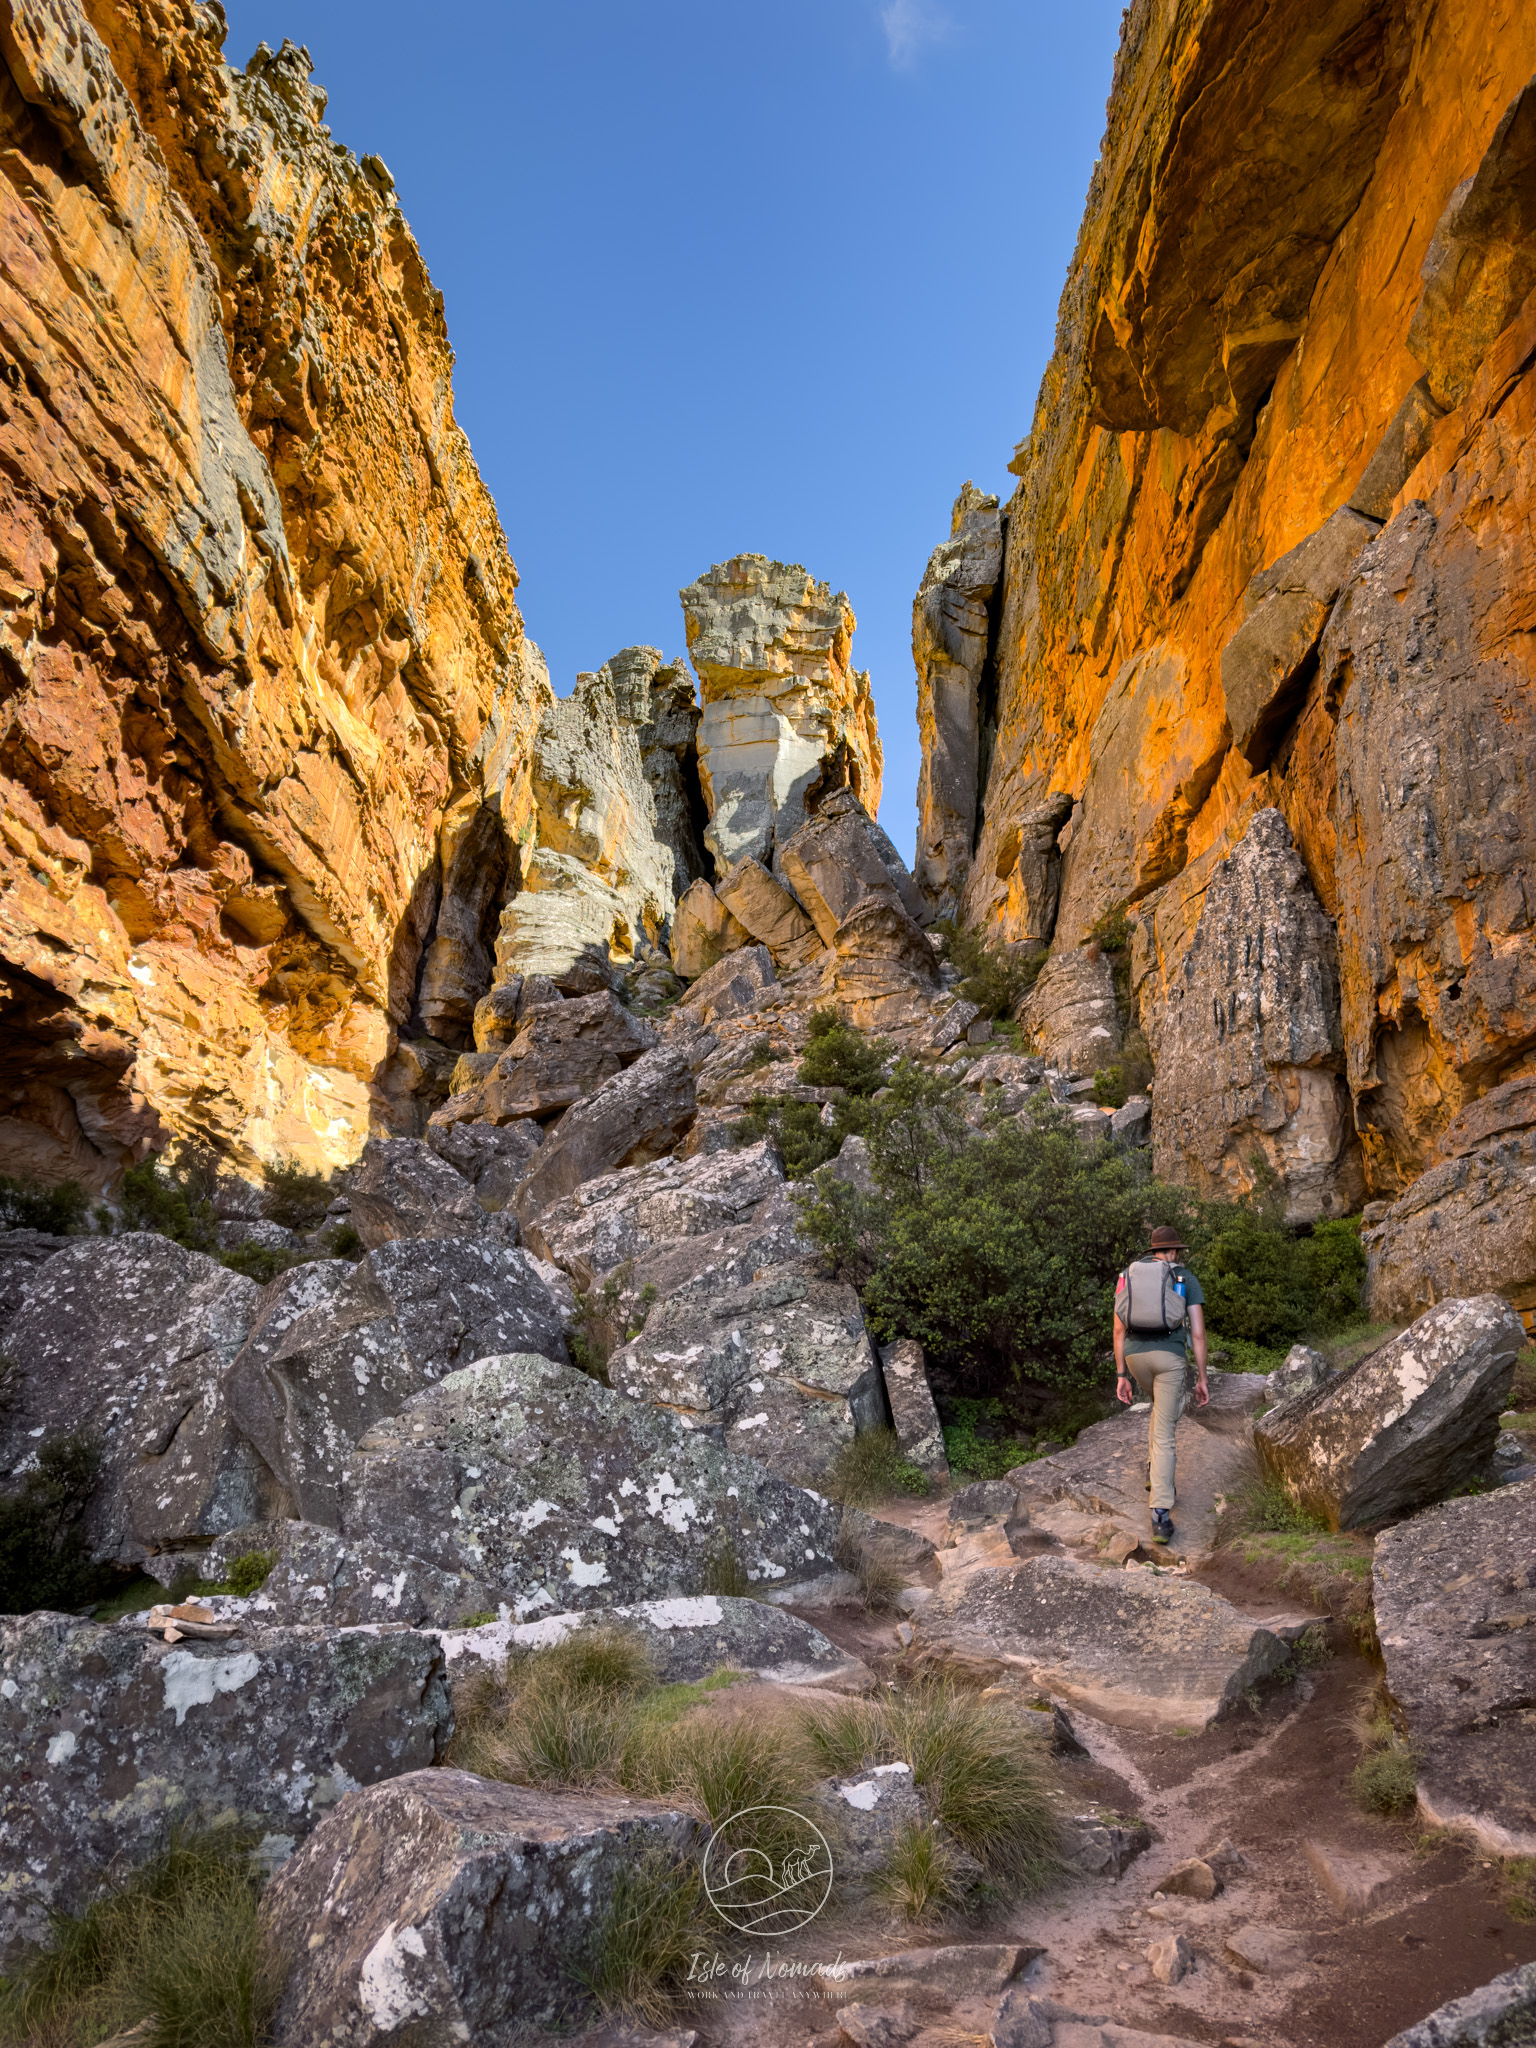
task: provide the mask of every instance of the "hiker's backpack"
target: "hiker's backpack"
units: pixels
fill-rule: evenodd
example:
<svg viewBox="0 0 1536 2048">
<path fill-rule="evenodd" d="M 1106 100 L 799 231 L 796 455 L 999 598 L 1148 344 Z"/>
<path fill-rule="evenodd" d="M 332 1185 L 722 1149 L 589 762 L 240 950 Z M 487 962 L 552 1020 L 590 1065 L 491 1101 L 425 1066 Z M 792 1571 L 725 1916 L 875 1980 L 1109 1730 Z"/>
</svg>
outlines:
<svg viewBox="0 0 1536 2048">
<path fill-rule="evenodd" d="M 1187 1319 L 1187 1308 L 1175 1267 L 1162 1260 L 1146 1258 L 1131 1263 L 1120 1276 L 1116 1293 L 1116 1312 L 1130 1334 L 1167 1336 L 1184 1326 Z"/>
</svg>

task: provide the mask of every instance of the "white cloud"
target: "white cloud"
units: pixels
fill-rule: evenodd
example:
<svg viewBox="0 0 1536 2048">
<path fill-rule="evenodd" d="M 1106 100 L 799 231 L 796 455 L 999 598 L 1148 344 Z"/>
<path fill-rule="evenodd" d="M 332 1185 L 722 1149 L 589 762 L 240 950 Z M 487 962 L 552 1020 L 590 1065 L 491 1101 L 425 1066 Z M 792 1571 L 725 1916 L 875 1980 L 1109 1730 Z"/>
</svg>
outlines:
<svg viewBox="0 0 1536 2048">
<path fill-rule="evenodd" d="M 952 31 L 953 23 L 936 0 L 885 0 L 880 9 L 880 19 L 887 39 L 889 59 L 894 68 L 912 69 L 925 47 L 945 41 Z"/>
</svg>

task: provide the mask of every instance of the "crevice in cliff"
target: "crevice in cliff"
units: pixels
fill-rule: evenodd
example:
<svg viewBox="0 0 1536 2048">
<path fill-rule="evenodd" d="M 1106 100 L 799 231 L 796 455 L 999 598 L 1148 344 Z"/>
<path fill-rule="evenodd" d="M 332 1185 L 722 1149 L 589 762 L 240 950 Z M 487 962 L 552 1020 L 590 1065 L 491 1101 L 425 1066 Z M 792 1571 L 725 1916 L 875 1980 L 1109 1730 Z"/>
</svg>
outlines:
<svg viewBox="0 0 1536 2048">
<path fill-rule="evenodd" d="M 1001 679 L 998 658 L 1008 576 L 1009 513 L 1005 511 L 1001 514 L 1002 566 L 987 606 L 987 650 L 977 688 L 977 757 L 975 810 L 970 849 L 973 859 L 979 847 L 985 820 L 986 791 L 997 744 Z"/>
</svg>

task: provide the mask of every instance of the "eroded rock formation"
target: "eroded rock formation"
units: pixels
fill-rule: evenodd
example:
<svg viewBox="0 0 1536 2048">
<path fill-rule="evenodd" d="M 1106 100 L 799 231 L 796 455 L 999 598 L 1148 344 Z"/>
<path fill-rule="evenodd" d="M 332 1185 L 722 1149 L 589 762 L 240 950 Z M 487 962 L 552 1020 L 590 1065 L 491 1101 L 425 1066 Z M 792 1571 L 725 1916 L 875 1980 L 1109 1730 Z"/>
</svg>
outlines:
<svg viewBox="0 0 1536 2048">
<path fill-rule="evenodd" d="M 1171 12 L 1142 0 L 1126 14 L 1106 130 L 1031 431 L 1015 452 L 1000 590 L 961 637 L 993 651 L 975 695 L 980 779 L 946 795 L 957 753 L 931 701 L 944 548 L 923 581 L 915 635 L 925 762 L 921 859 L 968 860 L 961 914 L 996 937 L 1072 951 L 1124 909 L 1132 930 L 1131 1014 L 1155 1052 L 1154 1118 L 1162 1170 L 1235 1193 L 1273 1169 L 1298 1221 L 1376 1198 L 1377 1303 L 1393 1312 L 1494 1285 L 1525 1304 L 1536 1296 L 1523 1139 L 1474 1107 L 1536 1071 L 1536 950 L 1530 911 L 1533 429 L 1536 413 L 1536 19 L 1502 0 L 1474 20 L 1400 0 Z M 1408 1271 L 1432 1247 L 1410 1190 L 1431 1184 L 1499 1228 L 1451 1230 L 1427 1284 Z"/>
</svg>

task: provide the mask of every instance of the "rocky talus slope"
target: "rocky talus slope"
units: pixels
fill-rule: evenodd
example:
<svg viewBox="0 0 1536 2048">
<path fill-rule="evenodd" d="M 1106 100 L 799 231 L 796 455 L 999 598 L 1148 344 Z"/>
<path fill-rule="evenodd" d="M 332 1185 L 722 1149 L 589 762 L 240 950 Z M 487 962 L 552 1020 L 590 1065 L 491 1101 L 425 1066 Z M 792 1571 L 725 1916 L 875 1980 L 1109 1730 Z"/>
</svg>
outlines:
<svg viewBox="0 0 1536 2048">
<path fill-rule="evenodd" d="M 1536 1308 L 1529 1094 L 1536 1035 L 1536 949 L 1531 925 L 1532 461 L 1536 390 L 1536 17 L 1508 0 L 1463 10 L 1393 0 L 1175 7 L 1140 0 L 1126 12 L 1105 132 L 1033 422 L 1010 466 L 1019 482 L 1001 507 L 966 486 L 913 607 L 924 750 L 917 876 L 931 904 L 1008 937 L 1072 956 L 1125 910 L 1132 1016 L 1157 1063 L 1152 1132 L 1160 1171 L 1211 1191 L 1241 1191 L 1272 1170 L 1299 1220 L 1370 1207 L 1373 1302 L 1387 1316 L 1492 1286 Z"/>
</svg>

